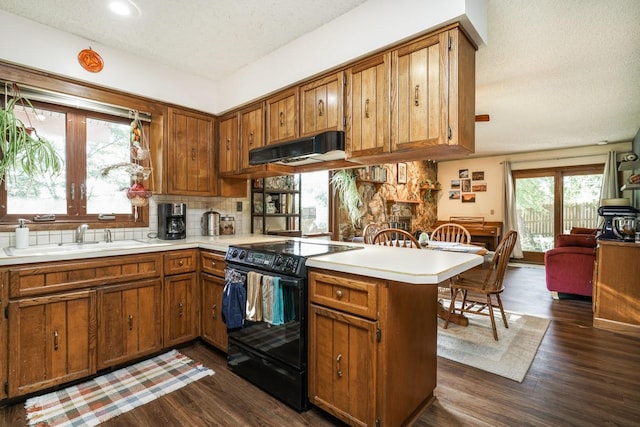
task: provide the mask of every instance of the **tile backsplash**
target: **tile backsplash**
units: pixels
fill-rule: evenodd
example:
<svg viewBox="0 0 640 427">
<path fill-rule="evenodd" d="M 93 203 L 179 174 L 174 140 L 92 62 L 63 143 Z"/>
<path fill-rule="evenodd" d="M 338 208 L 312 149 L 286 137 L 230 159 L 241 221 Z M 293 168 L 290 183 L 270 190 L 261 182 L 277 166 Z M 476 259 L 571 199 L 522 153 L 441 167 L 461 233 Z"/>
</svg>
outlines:
<svg viewBox="0 0 640 427">
<path fill-rule="evenodd" d="M 242 198 L 205 197 L 155 195 L 150 200 L 149 206 L 150 216 L 149 227 L 139 228 L 111 228 L 112 240 L 138 239 L 147 238 L 149 233 L 156 233 L 158 229 L 157 203 L 186 203 L 187 209 L 187 237 L 202 236 L 200 222 L 203 213 L 211 208 L 224 216 L 232 216 L 235 220 L 236 233 L 250 233 L 250 197 Z M 29 245 L 38 245 L 54 243 L 74 242 L 76 226 L 68 230 L 36 231 L 30 231 Z M 105 231 L 108 227 L 103 228 L 89 228 L 85 233 L 85 241 L 105 241 Z M 15 246 L 15 232 L 0 232 L 0 247 Z M 242 212 L 236 211 L 238 202 L 242 202 Z"/>
</svg>

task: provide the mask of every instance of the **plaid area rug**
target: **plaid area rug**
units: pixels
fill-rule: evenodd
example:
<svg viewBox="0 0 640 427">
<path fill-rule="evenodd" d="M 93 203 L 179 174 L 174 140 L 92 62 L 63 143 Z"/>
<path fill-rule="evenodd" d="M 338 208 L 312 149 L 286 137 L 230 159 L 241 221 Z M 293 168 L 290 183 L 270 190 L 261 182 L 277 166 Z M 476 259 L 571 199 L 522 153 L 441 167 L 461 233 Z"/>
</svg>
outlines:
<svg viewBox="0 0 640 427">
<path fill-rule="evenodd" d="M 44 395 L 31 398 L 25 402 L 25 407 L 28 425 L 40 427 L 69 426 L 94 426 L 178 389 L 192 382 L 214 374 L 212 370 L 197 363 L 175 349 L 166 353 L 93 379 L 84 383 Z"/>
</svg>

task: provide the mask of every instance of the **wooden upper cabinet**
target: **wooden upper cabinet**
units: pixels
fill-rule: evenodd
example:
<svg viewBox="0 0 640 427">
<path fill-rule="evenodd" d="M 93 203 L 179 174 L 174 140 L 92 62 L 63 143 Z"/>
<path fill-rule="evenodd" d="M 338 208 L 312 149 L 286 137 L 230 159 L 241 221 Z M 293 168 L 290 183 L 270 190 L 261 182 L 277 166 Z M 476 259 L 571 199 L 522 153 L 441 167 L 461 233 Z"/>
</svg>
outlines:
<svg viewBox="0 0 640 427">
<path fill-rule="evenodd" d="M 220 176 L 228 176 L 236 174 L 239 168 L 239 154 L 238 150 L 240 145 L 239 136 L 238 114 L 234 113 L 220 118 L 219 127 L 219 143 L 218 147 L 219 167 L 218 172 Z"/>
<path fill-rule="evenodd" d="M 347 111 L 347 157 L 355 157 L 376 155 L 389 152 L 388 122 L 389 118 L 389 89 L 390 53 L 385 53 L 371 58 L 352 67 L 348 72 L 348 77 L 350 81 Z"/>
<path fill-rule="evenodd" d="M 439 153 L 467 153 L 474 150 L 475 108 L 475 49 L 457 27 L 443 32 L 424 37 L 400 47 L 392 52 L 391 109 L 391 148 L 393 152 L 405 150 L 421 150 L 426 154 L 437 149 Z M 450 148 L 443 152 L 444 147 Z"/>
<path fill-rule="evenodd" d="M 266 120 L 267 124 L 266 135 L 266 144 L 272 144 L 294 139 L 299 136 L 298 127 L 298 92 L 297 87 L 293 87 L 277 94 L 266 100 Z"/>
<path fill-rule="evenodd" d="M 264 110 L 263 103 L 246 108 L 240 111 L 240 134 L 241 156 L 240 166 L 242 170 L 246 170 L 250 168 L 249 161 L 249 151 L 264 146 Z"/>
<path fill-rule="evenodd" d="M 213 136 L 214 132 L 214 117 L 206 115 L 177 109 L 169 108 L 168 112 L 169 118 L 167 128 L 166 170 L 167 188 L 168 194 L 191 195 L 199 195 L 208 196 L 215 195 L 214 154 Z"/>
<path fill-rule="evenodd" d="M 346 85 L 346 81 L 345 72 L 340 72 L 331 74 L 315 81 L 304 85 L 300 87 L 300 106 L 301 128 L 301 136 L 311 136 L 323 131 L 332 130 L 344 130 L 344 93 Z"/>
</svg>

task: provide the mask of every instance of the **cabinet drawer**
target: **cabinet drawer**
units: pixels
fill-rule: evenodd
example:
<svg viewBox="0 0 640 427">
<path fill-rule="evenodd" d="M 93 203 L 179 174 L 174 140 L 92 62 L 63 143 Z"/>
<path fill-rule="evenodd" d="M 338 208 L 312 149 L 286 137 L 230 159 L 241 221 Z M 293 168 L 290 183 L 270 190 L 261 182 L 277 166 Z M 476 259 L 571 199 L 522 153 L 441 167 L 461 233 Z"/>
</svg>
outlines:
<svg viewBox="0 0 640 427">
<path fill-rule="evenodd" d="M 11 298 L 40 295 L 109 284 L 133 281 L 142 279 L 159 277 L 162 271 L 161 254 L 144 255 L 124 256 L 33 264 L 13 267 L 9 268 L 9 292 Z"/>
<path fill-rule="evenodd" d="M 224 271 L 226 267 L 225 255 L 224 253 L 210 252 L 200 251 L 201 267 L 201 271 L 220 277 L 224 277 Z"/>
<path fill-rule="evenodd" d="M 169 275 L 182 273 L 195 271 L 197 268 L 197 254 L 196 250 L 182 250 L 180 251 L 173 251 L 169 252 L 164 255 L 164 274 Z"/>
<path fill-rule="evenodd" d="M 347 274 L 331 273 L 310 270 L 308 275 L 309 281 L 309 297 L 311 302 L 352 314 L 375 320 L 378 316 L 378 291 L 379 287 L 384 285 L 385 281 L 369 278 L 364 282 L 361 277 Z"/>
</svg>

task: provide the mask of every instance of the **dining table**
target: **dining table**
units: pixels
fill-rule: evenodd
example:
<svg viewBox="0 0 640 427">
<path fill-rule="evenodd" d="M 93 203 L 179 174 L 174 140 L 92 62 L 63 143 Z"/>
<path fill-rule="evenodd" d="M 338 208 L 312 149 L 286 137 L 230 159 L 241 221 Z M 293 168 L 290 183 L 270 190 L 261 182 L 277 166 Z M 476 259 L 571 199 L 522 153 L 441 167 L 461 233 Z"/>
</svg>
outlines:
<svg viewBox="0 0 640 427">
<path fill-rule="evenodd" d="M 471 253 L 483 256 L 488 254 L 489 252 L 485 247 L 477 245 L 459 243 L 457 242 L 448 242 L 432 241 L 430 240 L 421 245 L 423 249 L 456 252 Z M 442 298 L 439 298 L 437 304 L 437 316 L 446 321 L 448 316 L 449 322 L 462 326 L 468 326 L 469 322 L 468 318 L 462 314 L 450 313 L 448 309 L 443 306 Z M 452 295 L 450 295 L 450 304 L 452 300 Z M 477 268 L 482 268 L 482 266 L 478 266 Z"/>
</svg>

